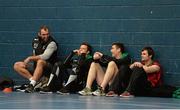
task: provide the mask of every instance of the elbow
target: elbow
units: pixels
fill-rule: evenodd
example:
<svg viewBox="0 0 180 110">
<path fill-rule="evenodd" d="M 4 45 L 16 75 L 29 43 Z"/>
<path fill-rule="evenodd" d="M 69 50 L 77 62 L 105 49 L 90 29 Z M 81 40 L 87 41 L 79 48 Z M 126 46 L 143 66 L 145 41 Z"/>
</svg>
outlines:
<svg viewBox="0 0 180 110">
<path fill-rule="evenodd" d="M 39 57 L 43 60 L 48 60 L 50 57 L 51 56 L 43 55 Z"/>
</svg>

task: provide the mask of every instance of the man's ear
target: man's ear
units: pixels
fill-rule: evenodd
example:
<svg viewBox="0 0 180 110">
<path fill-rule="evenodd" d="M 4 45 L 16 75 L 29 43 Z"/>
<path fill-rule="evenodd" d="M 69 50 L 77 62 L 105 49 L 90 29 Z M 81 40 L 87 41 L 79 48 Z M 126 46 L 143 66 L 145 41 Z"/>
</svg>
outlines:
<svg viewBox="0 0 180 110">
<path fill-rule="evenodd" d="M 40 34 L 42 33 L 38 32 L 38 37 L 42 35 Z"/>
<path fill-rule="evenodd" d="M 152 55 L 148 56 L 152 59 Z"/>
<path fill-rule="evenodd" d="M 118 52 L 121 52 L 121 48 L 118 48 Z"/>
<path fill-rule="evenodd" d="M 91 51 L 87 51 L 87 54 L 91 53 L 89 52 Z"/>
</svg>

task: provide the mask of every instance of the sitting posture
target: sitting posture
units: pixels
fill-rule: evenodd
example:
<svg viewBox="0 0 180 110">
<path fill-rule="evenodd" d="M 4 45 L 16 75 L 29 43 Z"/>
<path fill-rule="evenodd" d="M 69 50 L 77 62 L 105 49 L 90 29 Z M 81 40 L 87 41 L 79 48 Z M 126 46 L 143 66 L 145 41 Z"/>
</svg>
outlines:
<svg viewBox="0 0 180 110">
<path fill-rule="evenodd" d="M 86 86 L 82 91 L 79 91 L 79 94 L 82 95 L 92 95 L 92 94 L 96 96 L 101 96 L 105 95 L 105 91 L 108 85 L 112 85 L 111 84 L 116 76 L 118 72 L 124 71 L 124 67 L 128 67 L 131 61 L 130 57 L 129 57 L 128 53 L 126 53 L 124 49 L 124 45 L 121 43 L 113 43 L 111 49 L 112 57 L 105 55 L 99 52 L 96 52 L 94 55 L 94 61 L 91 65 L 90 69 L 89 70 Z M 96 80 L 97 84 L 98 84 L 98 88 L 96 91 L 92 92 L 92 85 L 95 80 Z M 103 67 L 107 68 L 106 71 L 105 73 Z"/>
<path fill-rule="evenodd" d="M 48 74 L 49 71 L 51 71 L 51 68 L 57 60 L 57 53 L 58 47 L 57 49 L 57 44 L 54 39 L 50 35 L 49 30 L 47 26 L 43 26 L 40 28 L 40 32 L 38 33 L 38 37 L 34 38 L 33 43 L 33 55 L 28 57 L 23 61 L 17 62 L 14 65 L 14 70 L 19 74 L 25 78 L 27 78 L 30 82 L 30 83 L 26 89 L 25 88 L 25 92 L 30 93 L 34 91 L 34 86 L 35 86 L 37 81 L 40 79 L 43 74 Z"/>
<path fill-rule="evenodd" d="M 122 97 L 133 97 L 134 95 L 139 96 L 149 96 L 149 95 L 153 88 L 160 86 L 161 86 L 162 82 L 162 72 L 160 64 L 156 61 L 153 60 L 154 56 L 154 52 L 152 48 L 150 47 L 144 47 L 141 52 L 141 62 L 136 62 L 131 65 L 130 66 L 129 73 L 130 71 L 131 75 L 129 83 L 126 88 L 125 92 L 124 92 L 119 96 Z"/>
<path fill-rule="evenodd" d="M 88 70 L 89 72 L 90 65 L 93 60 L 91 53 L 92 51 L 91 47 L 88 43 L 84 42 L 80 45 L 80 48 L 76 50 L 73 50 L 65 60 L 62 64 L 62 62 L 57 62 L 54 66 L 50 76 L 49 81 L 46 87 L 44 87 L 41 91 L 41 93 L 50 92 L 56 92 L 62 94 L 68 94 L 71 92 L 76 92 L 83 89 L 85 86 Z M 63 77 L 67 75 L 67 73 L 69 73 L 69 77 L 65 85 L 63 85 L 65 87 L 62 87 L 58 92 L 57 89 L 57 83 L 60 83 L 60 86 L 62 86 L 62 83 L 65 81 L 65 77 Z"/>
</svg>

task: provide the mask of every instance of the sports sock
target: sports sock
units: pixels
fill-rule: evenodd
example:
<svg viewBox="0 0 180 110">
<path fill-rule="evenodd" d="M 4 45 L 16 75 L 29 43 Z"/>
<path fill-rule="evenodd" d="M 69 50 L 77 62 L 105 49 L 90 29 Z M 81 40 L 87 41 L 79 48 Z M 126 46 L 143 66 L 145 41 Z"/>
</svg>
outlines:
<svg viewBox="0 0 180 110">
<path fill-rule="evenodd" d="M 64 85 L 66 86 L 77 78 L 77 75 L 70 75 L 66 84 Z"/>
</svg>

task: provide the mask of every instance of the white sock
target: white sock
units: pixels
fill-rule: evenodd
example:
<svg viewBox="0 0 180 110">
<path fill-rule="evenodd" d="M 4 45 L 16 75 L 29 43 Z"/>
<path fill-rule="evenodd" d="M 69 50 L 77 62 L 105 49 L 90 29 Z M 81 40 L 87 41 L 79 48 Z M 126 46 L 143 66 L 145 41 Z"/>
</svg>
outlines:
<svg viewBox="0 0 180 110">
<path fill-rule="evenodd" d="M 48 87 L 51 82 L 54 76 L 54 74 L 50 74 L 50 76 L 49 80 L 47 84 Z"/>
<path fill-rule="evenodd" d="M 34 87 L 36 85 L 36 81 L 35 80 L 31 80 L 30 85 L 31 83 Z"/>
<path fill-rule="evenodd" d="M 66 84 L 64 85 L 66 86 L 77 78 L 77 75 L 70 75 Z"/>
<path fill-rule="evenodd" d="M 50 76 L 49 80 L 47 84 L 48 87 L 51 82 L 54 76 L 55 75 L 51 73 Z M 57 67 L 55 74 L 58 78 L 59 72 L 59 67 Z"/>
<path fill-rule="evenodd" d="M 59 67 L 57 67 L 56 73 L 55 73 L 58 78 L 59 75 Z"/>
</svg>

